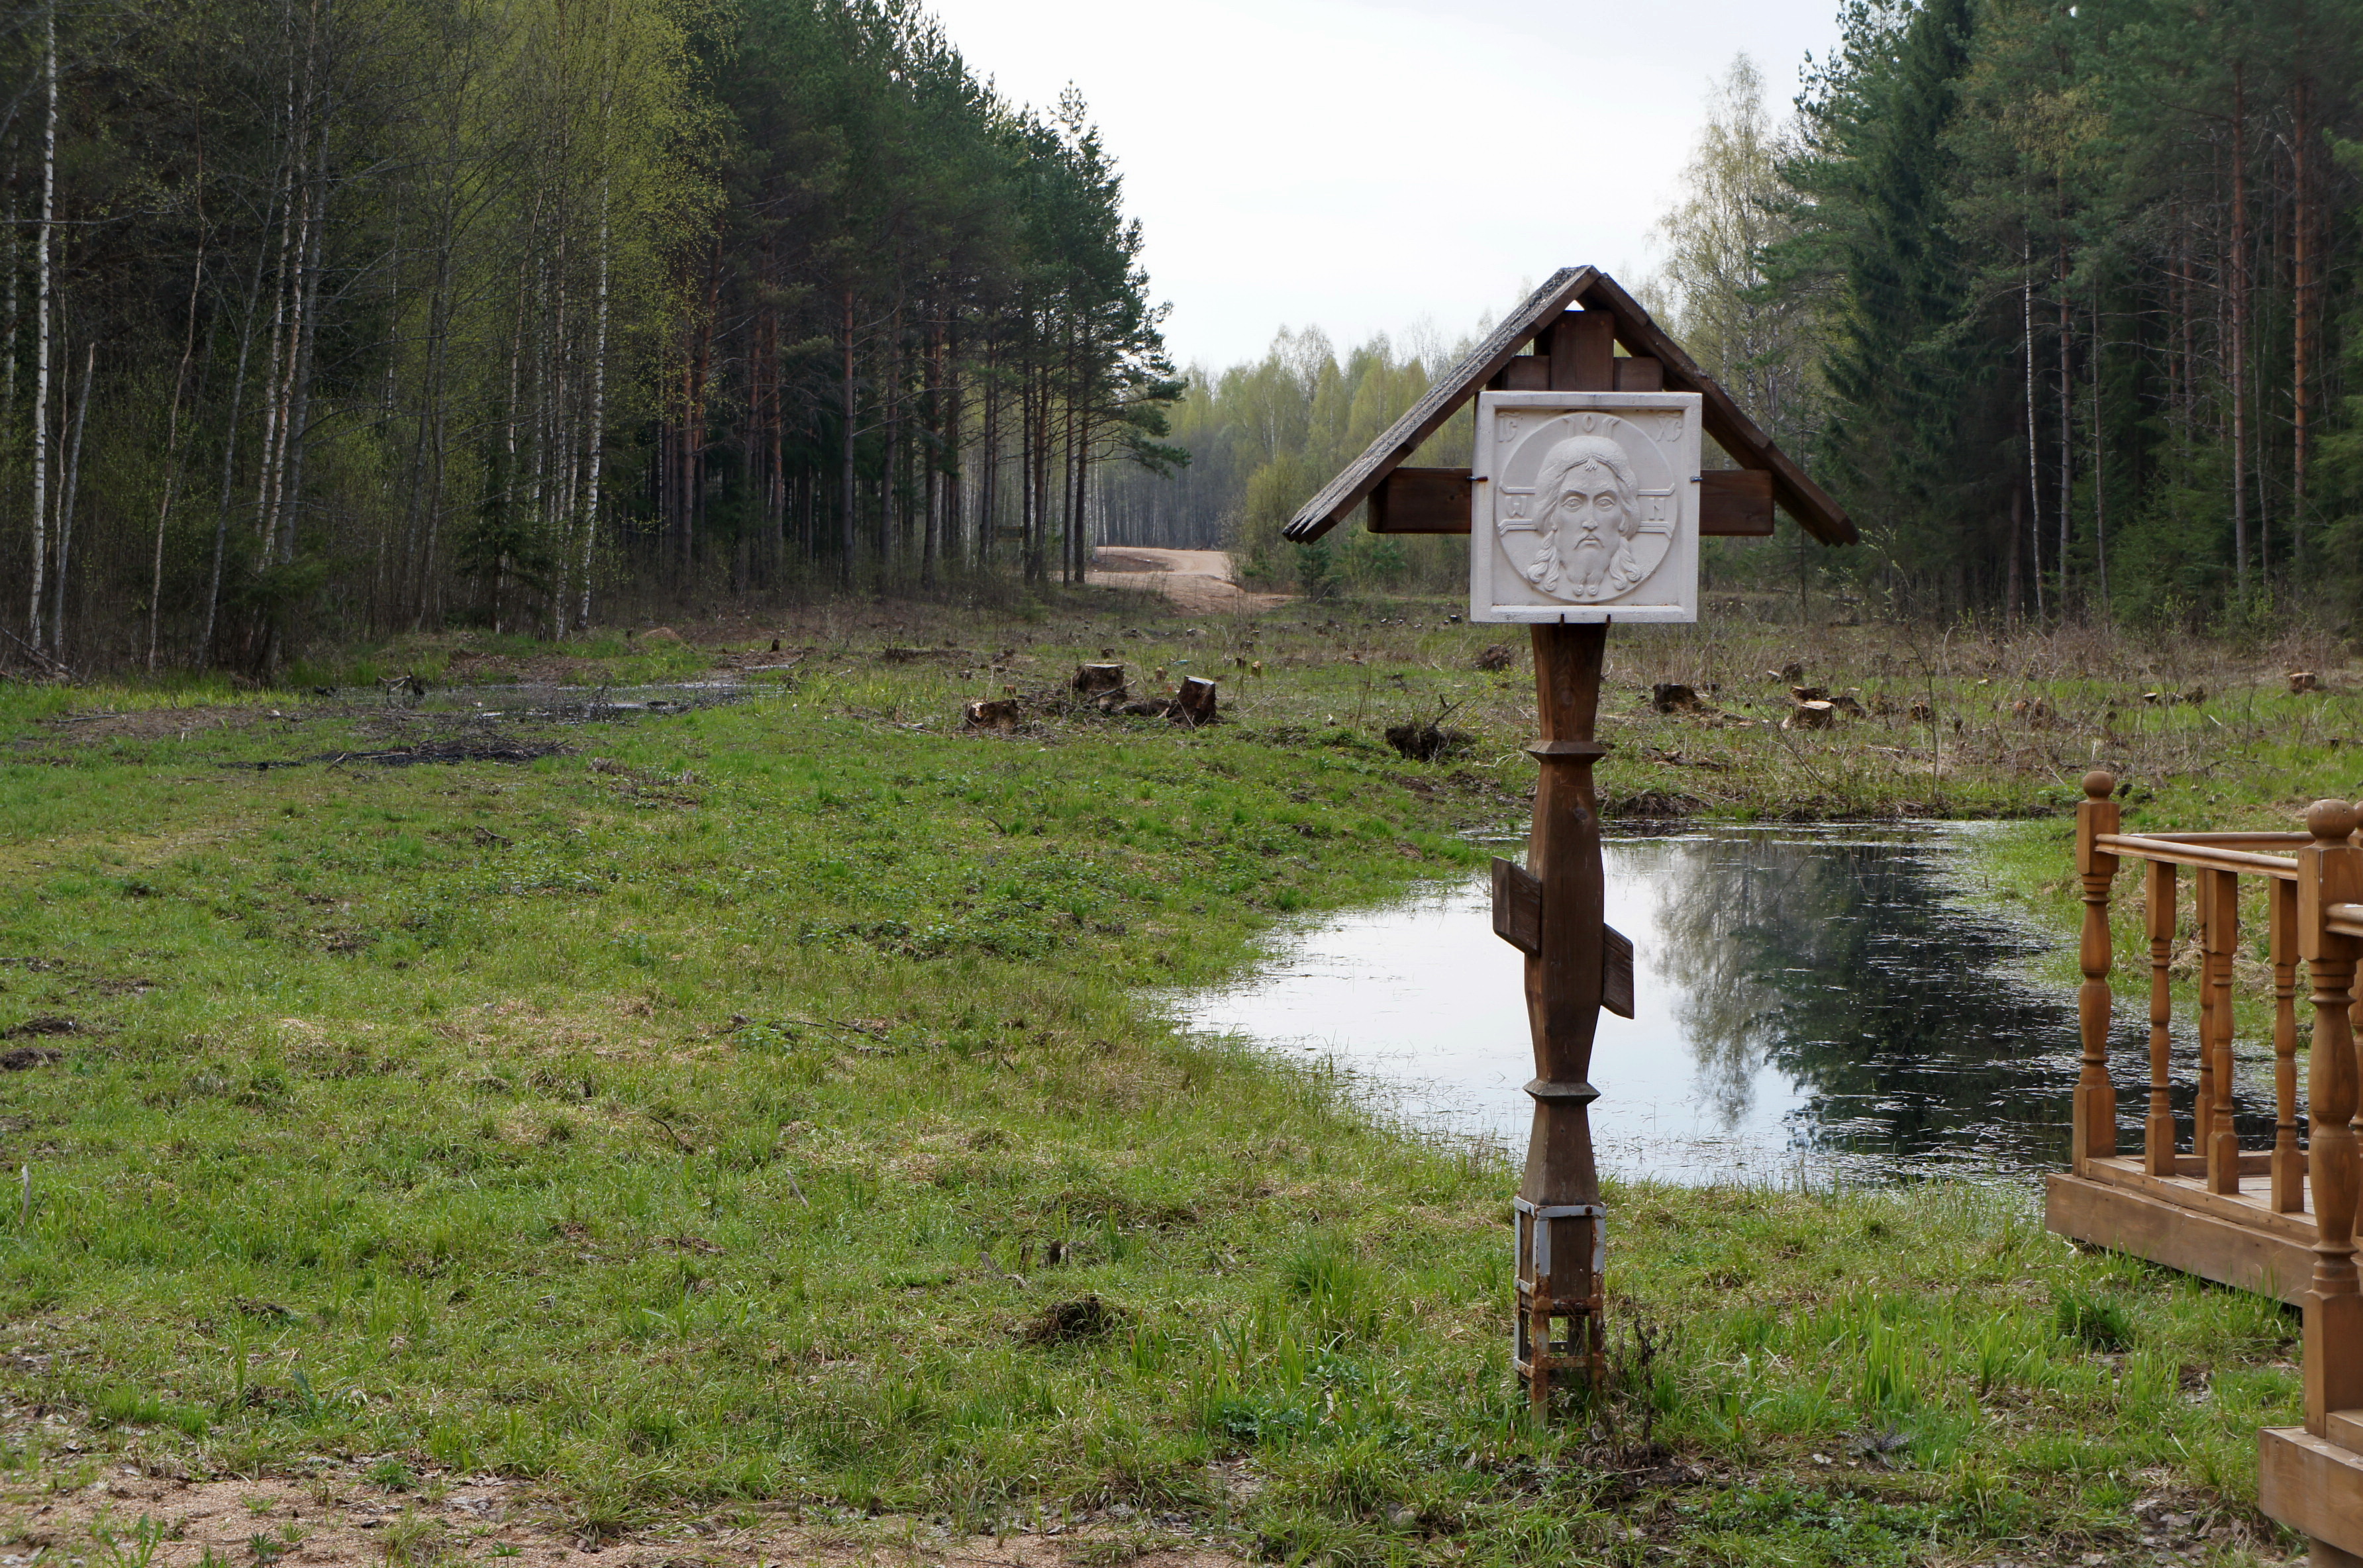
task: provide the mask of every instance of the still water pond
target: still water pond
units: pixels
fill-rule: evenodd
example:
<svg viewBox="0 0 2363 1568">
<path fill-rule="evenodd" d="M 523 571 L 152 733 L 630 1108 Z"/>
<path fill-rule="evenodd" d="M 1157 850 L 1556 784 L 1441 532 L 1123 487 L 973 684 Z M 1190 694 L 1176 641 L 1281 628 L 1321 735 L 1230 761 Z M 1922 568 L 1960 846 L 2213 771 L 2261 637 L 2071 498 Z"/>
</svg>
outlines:
<svg viewBox="0 0 2363 1568">
<path fill-rule="evenodd" d="M 1937 1174 L 1992 1176 L 2062 1168 L 2078 1049 L 2073 991 L 2030 983 L 2022 971 L 2045 943 L 1965 900 L 1963 855 L 1978 827 L 1720 829 L 1606 844 L 1606 916 L 1636 947 L 1636 1018 L 1603 1014 L 1591 1074 L 1595 1136 L 1603 1170 L 1668 1181 L 1891 1179 Z M 1174 999 L 1188 1025 L 1327 1059 L 1375 1103 L 1431 1129 L 1491 1136 L 1523 1153 L 1531 1107 L 1520 1087 L 1533 1073 L 1516 952 L 1492 934 L 1486 878 L 1430 887 L 1397 904 L 1330 917 L 1287 932 L 1266 968 L 1236 987 Z"/>
</svg>

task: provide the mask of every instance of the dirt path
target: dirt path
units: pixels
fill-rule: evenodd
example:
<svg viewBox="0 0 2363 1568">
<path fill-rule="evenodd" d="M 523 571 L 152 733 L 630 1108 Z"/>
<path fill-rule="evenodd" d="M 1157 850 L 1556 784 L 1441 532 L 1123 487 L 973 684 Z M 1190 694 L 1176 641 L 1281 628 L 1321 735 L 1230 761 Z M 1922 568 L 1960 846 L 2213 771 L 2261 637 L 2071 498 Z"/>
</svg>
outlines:
<svg viewBox="0 0 2363 1568">
<path fill-rule="evenodd" d="M 1165 594 L 1183 613 L 1193 614 L 1252 612 L 1285 602 L 1287 595 L 1252 592 L 1240 588 L 1235 581 L 1226 551 L 1104 546 L 1097 547 L 1085 580 L 1095 585 L 1126 588 Z"/>
<path fill-rule="evenodd" d="M 1137 1568 L 1242 1568 L 1238 1559 L 1178 1530 L 1145 1519 L 1024 1531 L 996 1538 L 954 1536 L 918 1519 L 859 1520 L 839 1528 L 795 1522 L 795 1509 L 758 1505 L 724 1518 L 687 1518 L 590 1540 L 520 1484 L 491 1475 L 434 1478 L 416 1491 L 394 1493 L 359 1481 L 337 1464 L 311 1479 L 189 1481 L 150 1475 L 118 1457 L 86 1463 L 82 1474 L 18 1474 L 0 1485 L 0 1562 L 100 1562 L 172 1568 L 250 1562 L 266 1568 L 365 1568 L 510 1557 L 516 1568 L 762 1568 L 787 1562 L 816 1568 L 1057 1568 L 1128 1562 Z"/>
</svg>

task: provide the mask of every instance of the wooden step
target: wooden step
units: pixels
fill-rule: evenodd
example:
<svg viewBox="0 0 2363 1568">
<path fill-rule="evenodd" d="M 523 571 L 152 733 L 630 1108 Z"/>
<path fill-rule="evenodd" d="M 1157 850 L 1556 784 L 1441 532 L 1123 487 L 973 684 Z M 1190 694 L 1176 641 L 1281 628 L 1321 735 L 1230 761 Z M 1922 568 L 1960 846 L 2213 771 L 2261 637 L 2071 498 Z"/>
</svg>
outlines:
<svg viewBox="0 0 2363 1568">
<path fill-rule="evenodd" d="M 2266 1429 L 2259 1432 L 2258 1506 L 2263 1512 L 2284 1525 L 2348 1553 L 2363 1555 L 2363 1454 L 2299 1428 Z M 2363 1410 L 2332 1413 L 2328 1421 L 2339 1431 L 2363 1431 Z"/>
<path fill-rule="evenodd" d="M 2210 1192 L 2202 1176 L 2152 1176 L 2140 1168 L 2139 1162 L 2121 1157 L 2089 1161 L 2087 1179 L 2124 1187 L 2158 1200 L 2205 1212 L 2232 1222 L 2277 1234 L 2310 1246 L 2317 1232 L 2313 1217 L 2303 1210 L 2283 1213 L 2273 1210 L 2269 1180 L 2247 1180 L 2236 1195 Z"/>
<path fill-rule="evenodd" d="M 2132 1187 L 2055 1172 L 2047 1179 L 2046 1225 L 2056 1233 L 2139 1256 L 2161 1264 L 2298 1305 L 2310 1282 L 2314 1259 L 2311 1245 L 2286 1232 L 2287 1216 L 2276 1216 L 2258 1205 L 2247 1212 L 2213 1210 L 2159 1198 Z"/>
</svg>

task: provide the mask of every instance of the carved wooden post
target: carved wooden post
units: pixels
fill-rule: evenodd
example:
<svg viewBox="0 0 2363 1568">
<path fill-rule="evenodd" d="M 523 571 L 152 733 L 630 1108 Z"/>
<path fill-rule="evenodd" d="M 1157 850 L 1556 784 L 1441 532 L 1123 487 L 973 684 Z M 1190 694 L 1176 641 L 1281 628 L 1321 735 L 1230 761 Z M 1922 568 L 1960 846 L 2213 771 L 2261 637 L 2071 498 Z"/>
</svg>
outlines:
<svg viewBox="0 0 2363 1568">
<path fill-rule="evenodd" d="M 2296 1119 L 2295 1008 L 2295 977 L 2297 959 L 2297 885 L 2277 878 L 2268 883 L 2269 912 L 2269 949 L 2275 996 L 2274 1049 L 2277 1127 L 2270 1168 L 2271 1204 L 2276 1212 L 2292 1213 L 2303 1210 L 2305 1156 L 2299 1147 Z"/>
<path fill-rule="evenodd" d="M 2356 942 L 2328 930 L 2328 908 L 2363 898 L 2363 852 L 2346 841 L 2357 826 L 2357 812 L 2345 801 L 2323 801 L 2310 809 L 2305 824 L 2316 842 L 2299 852 L 2298 913 L 2300 952 L 2307 964 L 2314 1017 L 2308 1070 L 2311 1127 L 2310 1174 L 2317 1235 L 2313 1279 L 2303 1303 L 2306 1429 L 2316 1437 L 2327 1437 L 2327 1415 L 2363 1405 L 2363 1304 L 2354 1256 L 2353 1225 L 2357 1200 L 2356 1137 L 2350 1124 L 2357 1101 L 2357 1067 L 2349 1013 L 2356 967 Z"/>
<path fill-rule="evenodd" d="M 2208 1021 L 2213 1033 L 2209 1053 L 2213 1094 L 2205 1148 L 2207 1189 L 2225 1195 L 2240 1191 L 2237 1137 L 2234 1110 L 2233 1035 L 2235 1023 L 2232 990 L 2238 931 L 2237 875 L 2233 871 L 2207 869 L 2200 873 L 2199 893 L 2206 908 L 2202 985 L 2209 999 Z"/>
<path fill-rule="evenodd" d="M 1593 737 L 1608 624 L 1604 623 L 1536 624 L 1531 629 L 1540 738 L 1529 750 L 1540 763 L 1526 867 L 1540 883 L 1540 941 L 1526 957 L 1525 984 L 1536 1068 L 1532 1132 L 1518 1198 L 1516 1354 L 1535 1413 L 1547 1414 L 1554 1371 L 1567 1367 L 1595 1385 L 1603 1365 L 1604 1226 L 1588 1114 L 1596 1092 L 1586 1080 L 1603 997 L 1606 951 L 1603 875 L 1592 766 L 1607 749 Z M 1613 323 L 1603 313 L 1570 312 L 1561 315 L 1535 344 L 1553 391 L 1609 391 L 1614 388 Z"/>
<path fill-rule="evenodd" d="M 1603 993 L 1604 881 L 1592 766 L 1606 748 L 1592 739 L 1606 625 L 1537 625 L 1532 631 L 1541 738 L 1530 750 L 1541 762 L 1527 863 L 1541 882 L 1541 942 L 1525 961 L 1525 988 L 1536 1066 L 1532 1134 L 1519 1196 L 1518 1343 L 1535 1410 L 1546 1411 L 1553 1372 L 1566 1366 L 1596 1380 L 1602 1342 L 1603 1231 L 1588 1107 L 1597 1094 L 1586 1081 Z"/>
<path fill-rule="evenodd" d="M 2171 1177 L 2175 1173 L 2175 1124 L 2170 1102 L 2171 990 L 2169 971 L 2177 915 L 2177 868 L 2169 862 L 2153 861 L 2147 864 L 2146 922 L 2151 965 L 2149 1059 L 2150 1094 L 2145 1130 L 2145 1160 L 2147 1175 Z"/>
<path fill-rule="evenodd" d="M 2084 978 L 2078 999 L 2083 1058 L 2074 1096 L 2072 1169 L 2085 1176 L 2090 1159 L 2114 1155 L 2116 1132 L 2113 1088 L 2108 1077 L 2107 1050 L 2113 999 L 2108 979 L 2112 956 L 2108 902 L 2118 859 L 2099 848 L 2096 840 L 2119 829 L 2119 808 L 2112 798 L 2116 779 L 2104 770 L 2093 770 L 2081 781 L 2087 799 L 2078 806 L 2077 858 L 2085 908 L 2079 959 Z"/>
</svg>

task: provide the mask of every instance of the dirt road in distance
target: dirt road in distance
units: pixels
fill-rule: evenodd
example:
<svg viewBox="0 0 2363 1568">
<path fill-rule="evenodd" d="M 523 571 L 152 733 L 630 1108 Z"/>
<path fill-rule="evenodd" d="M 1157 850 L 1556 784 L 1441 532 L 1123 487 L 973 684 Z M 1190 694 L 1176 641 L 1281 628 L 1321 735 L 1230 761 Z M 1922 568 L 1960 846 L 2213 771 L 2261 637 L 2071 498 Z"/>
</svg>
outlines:
<svg viewBox="0 0 2363 1568">
<path fill-rule="evenodd" d="M 1139 547 L 1104 546 L 1095 547 L 1093 565 L 1085 576 L 1088 583 L 1163 593 L 1185 613 L 1194 614 L 1253 612 L 1284 602 L 1289 595 L 1251 592 L 1235 583 L 1228 552 Z"/>
</svg>

